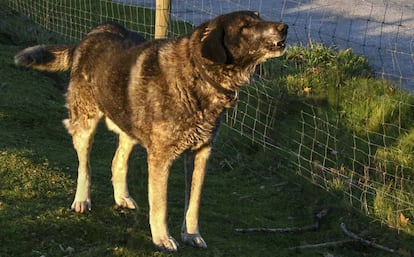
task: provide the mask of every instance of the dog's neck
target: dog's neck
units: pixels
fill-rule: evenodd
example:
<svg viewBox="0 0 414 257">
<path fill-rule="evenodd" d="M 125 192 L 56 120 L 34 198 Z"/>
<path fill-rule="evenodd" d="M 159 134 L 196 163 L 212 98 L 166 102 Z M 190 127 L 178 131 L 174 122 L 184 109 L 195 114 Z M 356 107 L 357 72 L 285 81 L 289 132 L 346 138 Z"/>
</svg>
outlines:
<svg viewBox="0 0 414 257">
<path fill-rule="evenodd" d="M 193 58 L 195 65 L 196 70 L 197 70 L 200 75 L 201 79 L 206 82 L 214 88 L 218 93 L 223 95 L 225 96 L 228 103 L 225 105 L 229 105 L 228 106 L 224 106 L 228 108 L 232 106 L 237 102 L 238 98 L 238 89 L 234 90 L 231 90 L 224 87 L 205 71 L 207 69 L 197 58 Z"/>
</svg>

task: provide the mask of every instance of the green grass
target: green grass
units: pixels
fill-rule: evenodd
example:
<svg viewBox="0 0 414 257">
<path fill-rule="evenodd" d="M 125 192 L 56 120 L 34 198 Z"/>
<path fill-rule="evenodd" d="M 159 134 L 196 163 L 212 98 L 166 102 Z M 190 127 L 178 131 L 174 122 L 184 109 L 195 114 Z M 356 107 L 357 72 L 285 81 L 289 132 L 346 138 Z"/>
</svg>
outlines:
<svg viewBox="0 0 414 257">
<path fill-rule="evenodd" d="M 99 129 L 91 156 L 93 174 L 92 193 L 93 211 L 84 215 L 76 214 L 68 209 L 75 194 L 77 161 L 70 138 L 60 121 L 66 117 L 63 93 L 49 75 L 14 67 L 13 55 L 24 47 L 36 43 L 36 36 L 30 38 L 23 32 L 34 29 L 36 33 L 44 35 L 40 29 L 0 4 L 0 74 L 0 177 L 0 257 L 39 256 L 224 256 L 322 256 L 328 252 L 337 256 L 391 256 L 385 252 L 356 244 L 349 244 L 328 249 L 320 248 L 299 251 L 288 249 L 303 244 L 321 243 L 345 239 L 338 225 L 343 222 L 352 230 L 377 243 L 403 251 L 412 250 L 413 238 L 406 233 L 388 228 L 349 207 L 347 200 L 342 194 L 330 194 L 295 175 L 296 168 L 283 153 L 267 151 L 224 126 L 215 145 L 206 180 L 202 202 L 200 222 L 201 230 L 209 247 L 202 250 L 183 246 L 177 254 L 158 253 L 152 246 L 148 223 L 147 178 L 144 150 L 137 148 L 131 157 L 129 178 L 130 192 L 140 206 L 140 211 L 119 210 L 114 207 L 111 184 L 110 163 L 116 147 L 116 138 L 101 125 Z M 285 59 L 268 64 L 273 70 L 285 72 L 286 76 L 271 78 L 269 93 L 279 96 L 277 129 L 272 136 L 285 135 L 293 136 L 297 128 L 297 116 L 303 108 L 309 108 L 309 103 L 318 104 L 329 109 L 336 98 L 328 99 L 328 93 L 321 95 L 305 95 L 299 86 L 285 82 L 298 76 L 306 79 L 302 72 L 312 73 L 298 62 L 312 61 L 311 65 L 321 65 L 335 58 L 336 53 L 323 49 L 318 49 L 313 52 L 298 48 Z M 178 239 L 183 215 L 184 180 L 181 158 L 173 165 L 169 188 L 169 223 L 172 234 Z M 314 222 L 313 215 L 323 208 L 331 210 L 318 231 L 298 233 L 237 233 L 235 228 L 258 227 L 288 227 L 308 225 Z M 296 145 L 285 136 L 277 143 L 287 151 L 297 151 Z M 324 87 L 323 74 L 312 76 L 313 90 L 317 91 L 317 81 Z M 365 62 L 352 54 L 351 58 L 365 69 Z M 58 36 L 46 33 L 51 41 L 60 40 Z M 304 58 L 292 57 L 293 53 L 312 56 Z M 385 205 L 379 208 L 390 209 L 389 203 L 378 200 Z M 347 72 L 353 74 L 361 71 L 351 71 L 355 66 L 350 66 Z M 66 251 L 73 248 L 73 254 Z M 12 23 L 16 30 L 9 28 Z M 404 149 L 411 150 L 408 144 Z M 334 81 L 338 78 L 327 78 Z"/>
<path fill-rule="evenodd" d="M 257 82 L 256 86 L 262 87 L 267 94 L 273 96 L 272 100 L 251 101 L 246 111 L 255 118 L 250 127 L 259 120 L 265 123 L 268 115 L 254 115 L 256 108 L 267 110 L 275 110 L 273 115 L 279 124 L 274 125 L 273 130 L 275 140 L 279 149 L 284 149 L 280 154 L 299 167 L 299 173 L 328 190 L 336 188 L 348 195 L 355 197 L 353 204 L 391 226 L 413 234 L 413 223 L 403 224 L 399 221 L 401 212 L 412 219 L 414 196 L 413 186 L 414 166 L 413 150 L 414 96 L 397 88 L 390 82 L 374 78 L 367 61 L 350 50 L 338 50 L 318 45 L 314 45 L 308 49 L 297 47 L 291 48 L 284 58 L 267 63 L 263 69 L 266 80 Z M 314 169 L 315 160 L 328 169 L 341 170 L 343 178 L 338 178 L 331 172 L 322 174 Z M 358 179 L 366 184 L 348 189 L 350 178 Z M 280 126 L 287 122 L 289 126 Z"/>
<path fill-rule="evenodd" d="M 366 59 L 355 54 L 350 50 L 340 50 L 314 45 L 307 49 L 296 46 L 291 48 L 283 58 L 266 63 L 261 70 L 266 79 L 255 84 L 274 98 L 256 103 L 251 100 L 250 107 L 245 109 L 253 117 L 256 107 L 265 110 L 275 110 L 273 114 L 278 124 L 273 125 L 273 137 L 279 149 L 284 149 L 279 154 L 298 166 L 300 174 L 329 191 L 335 188 L 342 188 L 341 192 L 354 197 L 353 205 L 364 210 L 390 226 L 401 229 L 413 235 L 413 223 L 403 224 L 399 221 L 401 212 L 412 219 L 414 196 L 413 186 L 414 166 L 413 150 L 414 96 L 410 93 L 400 90 L 388 81 L 375 78 Z M 315 161 L 321 163 L 328 169 L 340 170 L 343 175 L 342 179 L 337 177 L 330 172 L 322 174 L 314 170 Z M 344 178 L 352 178 L 365 181 L 363 186 L 356 186 L 349 190 L 349 182 Z M 264 123 L 268 115 L 254 116 Z"/>
</svg>

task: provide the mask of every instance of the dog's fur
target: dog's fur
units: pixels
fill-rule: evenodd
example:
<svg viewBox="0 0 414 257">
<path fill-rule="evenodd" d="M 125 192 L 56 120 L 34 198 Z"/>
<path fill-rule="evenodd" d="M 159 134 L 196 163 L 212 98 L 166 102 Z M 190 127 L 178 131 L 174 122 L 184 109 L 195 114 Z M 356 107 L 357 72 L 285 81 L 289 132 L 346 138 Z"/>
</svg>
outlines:
<svg viewBox="0 0 414 257">
<path fill-rule="evenodd" d="M 154 244 L 162 250 L 177 251 L 178 243 L 170 236 L 167 226 L 167 182 L 172 161 L 185 151 L 191 159 L 186 175 L 185 216 L 182 229 L 182 238 L 184 242 L 196 247 L 207 247 L 199 232 L 198 218 L 201 190 L 213 139 L 218 127 L 221 114 L 237 100 L 237 91 L 243 85 L 247 84 L 256 66 L 269 58 L 278 57 L 284 53 L 288 25 L 262 20 L 256 12 L 242 11 L 222 15 L 197 27 L 193 33 L 171 40 L 157 40 L 146 42 L 142 37 L 115 24 L 104 24 L 94 28 L 77 46 L 57 46 L 41 45 L 28 48 L 15 55 L 15 64 L 47 71 L 70 70 L 71 76 L 66 99 L 70 117 L 64 123 L 73 140 L 73 144 L 79 158 L 77 189 L 72 209 L 81 213 L 91 209 L 90 190 L 91 176 L 89 154 L 98 122 L 105 117 L 108 128 L 119 135 L 119 144 L 112 163 L 112 179 L 116 204 L 123 207 L 134 209 L 138 206 L 129 194 L 126 179 L 128 158 L 135 144 L 141 144 L 147 151 L 149 179 L 148 192 L 150 212 L 150 225 Z"/>
</svg>

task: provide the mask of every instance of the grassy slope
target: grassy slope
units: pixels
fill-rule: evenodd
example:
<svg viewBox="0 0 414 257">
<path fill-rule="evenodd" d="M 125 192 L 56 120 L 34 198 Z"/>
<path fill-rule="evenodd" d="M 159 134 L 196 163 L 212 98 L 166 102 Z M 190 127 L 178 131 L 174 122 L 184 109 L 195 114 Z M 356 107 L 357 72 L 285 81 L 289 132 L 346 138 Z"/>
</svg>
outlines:
<svg viewBox="0 0 414 257">
<path fill-rule="evenodd" d="M 273 256 L 318 256 L 328 252 L 341 256 L 389 256 L 384 252 L 352 244 L 332 249 L 320 249 L 293 251 L 287 248 L 306 243 L 318 243 L 345 239 L 339 228 L 339 222 L 344 222 L 354 231 L 363 232 L 366 238 L 375 238 L 376 242 L 395 248 L 409 249 L 410 238 L 384 228 L 341 204 L 340 198 L 332 196 L 294 176 L 289 176 L 289 167 L 275 165 L 279 162 L 262 152 L 251 151 L 243 139 L 226 130 L 220 135 L 211 162 L 204 192 L 201 213 L 201 229 L 209 246 L 205 251 L 185 247 L 177 254 L 160 253 L 154 252 L 148 227 L 145 156 L 141 149 L 135 150 L 130 163 L 130 191 L 142 208 L 138 212 L 114 209 L 110 181 L 110 161 L 115 148 L 116 139 L 102 127 L 98 133 L 92 154 L 92 166 L 94 171 L 92 191 L 93 211 L 85 215 L 75 214 L 68 209 L 74 195 L 76 176 L 76 157 L 69 138 L 60 121 L 66 117 L 62 92 L 56 89 L 54 81 L 40 73 L 16 68 L 12 62 L 13 55 L 22 48 L 33 43 L 27 40 L 10 40 L 8 36 L 0 42 L 0 156 L 0 256 L 67 256 L 71 246 L 74 250 L 72 256 Z M 183 177 L 180 159 L 172 169 L 169 195 L 170 227 L 172 234 L 179 238 L 183 203 Z M 287 234 L 238 233 L 233 230 L 240 227 L 285 227 L 306 225 L 313 222 L 312 214 L 322 208 L 330 208 L 330 212 L 319 231 Z M 15 42 L 19 42 L 20 46 L 14 46 Z M 15 18 L 7 15 L 7 19 Z"/>
</svg>

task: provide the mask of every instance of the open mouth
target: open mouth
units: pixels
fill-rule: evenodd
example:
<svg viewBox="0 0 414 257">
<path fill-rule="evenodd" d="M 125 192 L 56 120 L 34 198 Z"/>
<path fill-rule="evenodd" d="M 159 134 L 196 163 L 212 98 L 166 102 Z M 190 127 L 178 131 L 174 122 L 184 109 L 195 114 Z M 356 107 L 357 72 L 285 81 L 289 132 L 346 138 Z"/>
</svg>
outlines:
<svg viewBox="0 0 414 257">
<path fill-rule="evenodd" d="M 284 49 L 286 46 L 286 40 L 282 40 L 282 41 L 277 42 L 276 47 L 277 45 L 277 49 L 278 48 Z"/>
<path fill-rule="evenodd" d="M 267 47 L 269 51 L 276 51 L 285 49 L 286 45 L 286 41 L 285 39 L 281 41 L 273 41 L 269 43 L 268 47 Z"/>
</svg>

